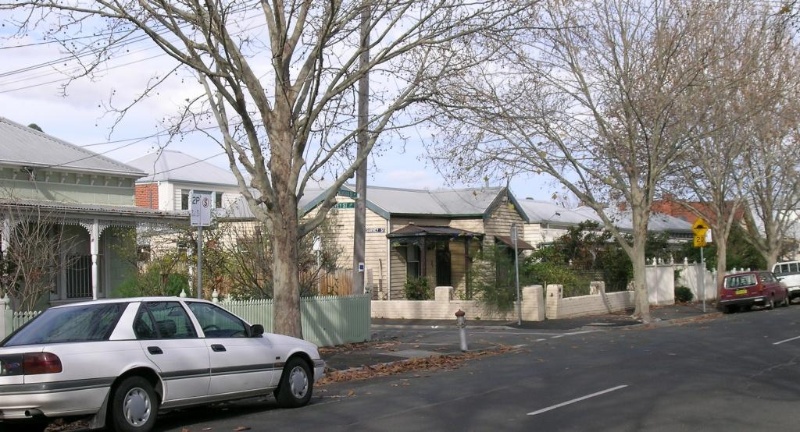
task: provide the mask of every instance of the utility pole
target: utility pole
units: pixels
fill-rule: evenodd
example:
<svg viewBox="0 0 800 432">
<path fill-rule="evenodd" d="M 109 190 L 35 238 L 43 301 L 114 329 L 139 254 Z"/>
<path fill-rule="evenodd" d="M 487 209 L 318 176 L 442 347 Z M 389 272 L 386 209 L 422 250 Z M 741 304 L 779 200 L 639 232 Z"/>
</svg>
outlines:
<svg viewBox="0 0 800 432">
<path fill-rule="evenodd" d="M 367 161 L 365 158 L 359 165 L 356 171 L 356 193 L 354 209 L 354 232 L 352 294 L 363 294 L 365 290 L 364 282 L 365 278 L 365 249 L 366 217 L 367 169 Z M 358 150 L 357 157 L 361 156 L 366 149 L 369 137 L 368 129 L 369 103 L 369 79 L 368 74 L 365 70 L 358 83 L 358 126 L 359 130 L 356 138 Z M 369 31 L 370 13 L 369 0 L 362 0 L 360 35 L 361 39 L 360 49 L 362 50 L 359 59 L 359 66 L 363 71 L 369 63 Z"/>
</svg>

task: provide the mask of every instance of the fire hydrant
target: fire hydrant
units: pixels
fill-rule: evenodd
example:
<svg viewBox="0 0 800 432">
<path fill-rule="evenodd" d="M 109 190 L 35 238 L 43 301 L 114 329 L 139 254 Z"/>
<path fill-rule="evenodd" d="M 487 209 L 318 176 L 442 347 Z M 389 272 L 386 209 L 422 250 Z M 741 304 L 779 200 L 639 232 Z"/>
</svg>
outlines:
<svg viewBox="0 0 800 432">
<path fill-rule="evenodd" d="M 460 309 L 454 314 L 457 318 L 457 326 L 459 327 L 461 351 L 465 353 L 468 349 L 466 337 L 466 325 L 465 312 Z"/>
</svg>

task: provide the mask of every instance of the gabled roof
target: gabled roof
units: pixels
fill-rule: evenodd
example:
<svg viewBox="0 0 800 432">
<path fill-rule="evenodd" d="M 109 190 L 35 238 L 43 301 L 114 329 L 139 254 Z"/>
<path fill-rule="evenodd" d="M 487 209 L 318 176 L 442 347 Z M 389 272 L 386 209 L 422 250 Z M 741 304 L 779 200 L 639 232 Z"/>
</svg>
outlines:
<svg viewBox="0 0 800 432">
<path fill-rule="evenodd" d="M 147 177 L 141 178 L 137 183 L 163 182 L 173 182 L 196 183 L 214 185 L 237 186 L 237 180 L 231 172 L 208 162 L 182 152 L 170 150 L 159 150 L 128 162 L 128 164 L 145 172 Z"/>
<path fill-rule="evenodd" d="M 501 187 L 430 190 L 393 188 L 376 186 L 367 186 L 367 208 L 387 219 L 394 216 L 480 217 L 484 216 L 502 197 L 507 188 Z M 310 211 L 321 202 L 326 191 L 316 190 L 306 190 L 304 198 L 301 202 L 301 213 L 304 214 Z M 339 192 L 343 194 L 355 194 L 355 187 L 351 185 L 343 185 Z M 513 197 L 509 194 L 510 198 L 513 202 Z"/>
<path fill-rule="evenodd" d="M 526 218 L 528 223 L 543 224 L 565 226 L 574 226 L 579 224 L 588 220 L 598 222 L 600 221 L 596 214 L 592 213 L 582 213 L 562 206 L 553 202 L 526 199 L 519 202 L 522 211 Z"/>
<path fill-rule="evenodd" d="M 0 165 L 13 166 L 26 166 L 35 168 L 74 172 L 95 173 L 138 178 L 145 174 L 133 167 L 38 131 L 31 128 L 0 117 Z"/>
<path fill-rule="evenodd" d="M 692 224 L 684 220 L 665 214 L 656 212 L 652 212 L 648 224 L 648 231 L 659 232 L 686 233 L 692 233 Z M 623 210 L 607 210 L 607 214 L 612 220 L 617 228 L 623 231 L 632 231 L 632 225 L 631 212 Z M 593 218 L 603 225 L 593 208 L 585 207 L 578 207 L 573 211 Z"/>
</svg>

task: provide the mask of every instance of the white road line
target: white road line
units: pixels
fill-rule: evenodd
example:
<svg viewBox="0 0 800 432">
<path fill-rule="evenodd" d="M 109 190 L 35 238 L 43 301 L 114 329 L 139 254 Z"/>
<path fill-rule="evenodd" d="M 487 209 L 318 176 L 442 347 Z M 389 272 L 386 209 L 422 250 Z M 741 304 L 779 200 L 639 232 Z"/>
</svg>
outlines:
<svg viewBox="0 0 800 432">
<path fill-rule="evenodd" d="M 598 392 L 575 399 L 555 405 L 526 414 L 530 416 L 536 415 L 571 404 L 591 398 L 608 393 L 627 387 L 629 385 L 622 385 L 615 387 L 611 388 Z"/>
<path fill-rule="evenodd" d="M 778 345 L 787 342 L 795 340 L 800 339 L 800 336 L 796 337 L 795 337 L 788 339 L 784 340 L 773 343 L 773 345 Z"/>
</svg>

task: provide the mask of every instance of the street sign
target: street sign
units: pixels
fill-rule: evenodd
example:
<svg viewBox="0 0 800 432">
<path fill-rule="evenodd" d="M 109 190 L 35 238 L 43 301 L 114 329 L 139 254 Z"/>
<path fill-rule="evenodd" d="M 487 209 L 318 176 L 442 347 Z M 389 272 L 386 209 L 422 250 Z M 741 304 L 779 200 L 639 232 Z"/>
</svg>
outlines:
<svg viewBox="0 0 800 432">
<path fill-rule="evenodd" d="M 198 227 L 196 226 L 202 227 L 209 226 L 211 222 L 211 212 L 212 194 L 205 192 L 192 192 L 190 199 L 190 222 L 191 226 Z"/>
<path fill-rule="evenodd" d="M 709 228 L 708 224 L 701 218 L 698 218 L 694 223 L 692 226 L 692 229 L 696 237 L 698 236 L 702 236 L 704 237 L 706 232 Z"/>
<path fill-rule="evenodd" d="M 705 234 L 701 235 L 695 235 L 694 237 L 693 246 L 696 247 L 705 247 L 706 245 L 706 239 Z"/>
</svg>

